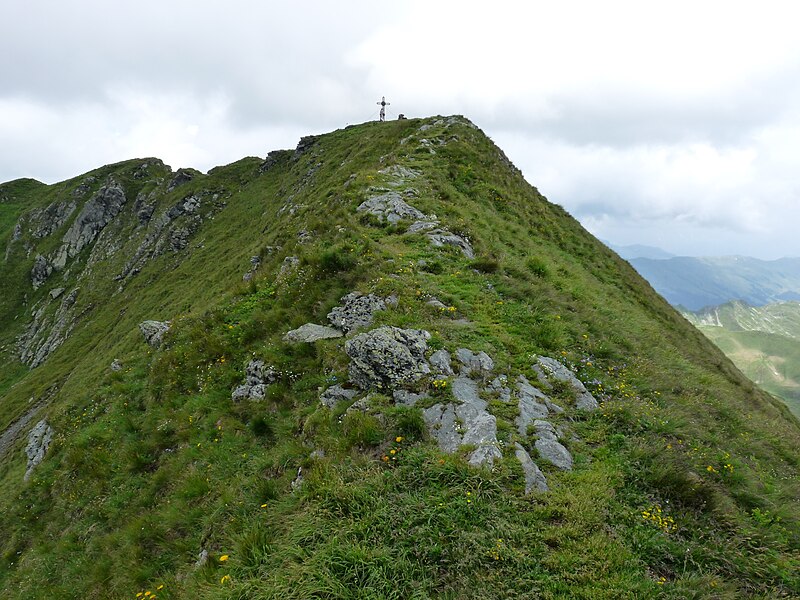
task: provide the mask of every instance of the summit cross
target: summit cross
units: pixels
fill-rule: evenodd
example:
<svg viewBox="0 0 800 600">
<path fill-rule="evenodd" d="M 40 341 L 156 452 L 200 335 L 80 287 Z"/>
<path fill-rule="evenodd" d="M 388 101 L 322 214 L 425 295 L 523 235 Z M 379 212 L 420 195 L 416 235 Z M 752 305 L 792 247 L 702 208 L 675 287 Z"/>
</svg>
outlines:
<svg viewBox="0 0 800 600">
<path fill-rule="evenodd" d="M 385 101 L 385 96 L 382 96 L 382 100 L 381 101 L 376 103 L 377 104 L 381 106 L 381 107 L 379 115 L 379 119 L 381 122 L 385 121 L 385 106 L 389 105 L 391 104 Z"/>
</svg>

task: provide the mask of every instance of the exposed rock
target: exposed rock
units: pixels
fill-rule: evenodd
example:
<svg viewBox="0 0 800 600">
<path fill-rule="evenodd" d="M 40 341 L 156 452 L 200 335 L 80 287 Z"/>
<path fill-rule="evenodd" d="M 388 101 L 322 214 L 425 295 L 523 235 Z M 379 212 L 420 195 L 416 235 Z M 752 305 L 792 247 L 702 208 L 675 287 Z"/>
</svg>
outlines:
<svg viewBox="0 0 800 600">
<path fill-rule="evenodd" d="M 392 390 L 415 383 L 431 372 L 425 357 L 429 335 L 428 331 L 384 326 L 356 336 L 345 343 L 345 351 L 351 359 L 349 370 L 350 380 L 358 387 L 365 390 L 376 389 Z"/>
<path fill-rule="evenodd" d="M 543 492 L 549 489 L 544 475 L 525 449 L 518 441 L 515 445 L 515 454 L 521 465 L 523 470 L 526 487 L 525 488 L 525 494 L 529 494 L 532 490 Z"/>
<path fill-rule="evenodd" d="M 343 333 L 340 330 L 329 327 L 310 323 L 308 323 L 298 328 L 290 331 L 285 334 L 283 339 L 288 342 L 301 343 L 311 343 L 319 340 L 342 337 Z"/>
<path fill-rule="evenodd" d="M 417 209 L 406 203 L 398 193 L 394 191 L 390 191 L 370 198 L 357 207 L 357 212 L 366 212 L 375 216 L 380 220 L 395 224 L 401 220 L 418 221 L 423 221 L 427 220 L 426 215 Z"/>
<path fill-rule="evenodd" d="M 352 400 L 357 394 L 357 390 L 351 389 L 346 389 L 337 384 L 326 389 L 320 396 L 320 403 L 324 406 L 331 409 L 335 408 L 338 404 L 340 402 Z"/>
<path fill-rule="evenodd" d="M 534 425 L 538 439 L 535 442 L 535 447 L 540 456 L 562 470 L 571 470 L 573 459 L 569 452 L 558 440 L 555 428 L 549 422 L 541 420 L 535 420 Z"/>
<path fill-rule="evenodd" d="M 248 271 L 243 275 L 243 281 L 250 281 L 257 270 L 260 266 L 261 260 L 260 256 L 252 256 L 250 259 L 250 267 Z"/>
<path fill-rule="evenodd" d="M 290 484 L 293 491 L 297 491 L 304 483 L 304 479 L 302 467 L 298 467 L 298 470 L 296 476 Z"/>
<path fill-rule="evenodd" d="M 367 394 L 367 395 L 355 401 L 351 406 L 347 408 L 346 413 L 348 415 L 357 412 L 367 413 L 369 410 L 372 394 Z"/>
<path fill-rule="evenodd" d="M 433 298 L 425 302 L 426 305 L 439 310 L 443 311 L 447 309 L 447 305 L 446 305 L 436 298 Z"/>
<path fill-rule="evenodd" d="M 30 432 L 28 436 L 28 442 L 25 451 L 27 458 L 27 469 L 23 480 L 28 480 L 34 468 L 42 462 L 47 451 L 51 443 L 54 433 L 52 427 L 43 419 L 38 422 Z"/>
<path fill-rule="evenodd" d="M 299 258 L 295 256 L 286 256 L 281 265 L 280 271 L 280 275 L 285 275 L 295 269 L 299 266 L 300 262 Z"/>
<path fill-rule="evenodd" d="M 584 410 L 594 410 L 598 408 L 598 402 L 571 370 L 557 360 L 539 355 L 537 358 L 538 368 L 536 372 L 546 379 L 553 379 L 568 383 L 575 391 L 577 396 L 576 403 L 577 408 Z"/>
<path fill-rule="evenodd" d="M 154 348 L 160 347 L 164 334 L 170 329 L 170 321 L 163 322 L 152 320 L 148 320 L 139 324 L 140 331 L 149 345 Z"/>
<path fill-rule="evenodd" d="M 56 288 L 52 289 L 49 293 L 50 298 L 52 299 L 56 299 L 62 295 L 65 290 L 65 288 L 61 287 L 60 288 Z"/>
<path fill-rule="evenodd" d="M 0 435 L 0 458 L 2 458 L 22 432 L 33 419 L 44 403 L 45 402 L 41 401 L 34 405 L 15 421 L 8 426 Z M 29 399 L 32 403 L 33 398 Z"/>
<path fill-rule="evenodd" d="M 460 446 L 462 438 L 461 431 L 461 427 L 458 422 L 455 411 L 455 407 L 452 403 L 444 404 L 438 403 L 423 411 L 423 418 L 430 434 L 437 442 L 439 447 L 443 452 L 452 454 L 456 452 Z"/>
<path fill-rule="evenodd" d="M 334 308 L 327 315 L 329 322 L 336 328 L 348 333 L 359 328 L 369 326 L 373 320 L 373 312 L 386 309 L 386 302 L 381 298 L 372 294 L 365 295 L 358 292 L 353 292 L 341 298 L 342 305 Z"/>
<path fill-rule="evenodd" d="M 428 397 L 428 393 L 416 393 L 405 390 L 399 389 L 393 391 L 393 399 L 395 404 L 398 405 L 413 407 L 419 401 Z"/>
<path fill-rule="evenodd" d="M 414 221 L 408 228 L 406 232 L 411 234 L 418 233 L 435 229 L 440 225 L 437 221 Z"/>
<path fill-rule="evenodd" d="M 78 287 L 63 298 L 58 308 L 52 316 L 52 320 L 47 314 L 47 305 L 39 308 L 33 312 L 33 320 L 27 327 L 25 331 L 17 340 L 17 348 L 19 352 L 20 360 L 31 368 L 37 367 L 54 351 L 63 343 L 70 334 L 75 324 L 75 318 L 72 314 L 79 290 Z"/>
<path fill-rule="evenodd" d="M 439 229 L 428 233 L 427 236 L 433 245 L 439 247 L 450 246 L 454 246 L 460 249 L 464 256 L 470 259 L 474 259 L 474 252 L 469 242 L 465 239 L 446 230 Z"/>
<path fill-rule="evenodd" d="M 72 214 L 76 208 L 75 202 L 71 200 L 54 203 L 42 210 L 37 211 L 33 211 L 30 217 L 31 224 L 36 226 L 31 233 L 35 239 L 41 239 L 50 235 L 63 225 Z"/>
<path fill-rule="evenodd" d="M 475 374 L 485 378 L 491 373 L 494 367 L 493 361 L 489 355 L 482 351 L 476 354 L 465 348 L 460 348 L 456 350 L 456 356 L 462 365 L 461 373 L 466 375 Z"/>
<path fill-rule="evenodd" d="M 122 364 L 118 359 L 114 359 L 110 366 L 111 371 L 115 372 L 119 372 L 123 369 L 123 365 Z"/>
<path fill-rule="evenodd" d="M 259 169 L 259 173 L 263 173 L 265 172 L 277 164 L 282 160 L 292 155 L 292 150 L 275 150 L 268 153 L 265 160 L 261 165 Z"/>
<path fill-rule="evenodd" d="M 167 191 L 169 192 L 173 190 L 179 186 L 184 184 L 192 180 L 195 176 L 195 171 L 187 169 L 179 168 L 171 181 L 168 186 Z"/>
<path fill-rule="evenodd" d="M 121 210 L 127 200 L 122 185 L 112 180 L 100 188 L 94 196 L 84 204 L 83 208 L 65 234 L 61 246 L 52 262 L 55 269 L 60 271 L 65 265 L 67 260 L 79 254 L 83 248 L 92 243 L 100 232 Z"/>
<path fill-rule="evenodd" d="M 508 387 L 508 376 L 504 375 L 499 375 L 490 381 L 487 387 L 489 391 L 497 394 L 497 398 L 502 402 L 511 402 L 511 388 Z"/>
<path fill-rule="evenodd" d="M 298 143 L 294 152 L 294 157 L 297 158 L 306 152 L 319 140 L 319 136 L 310 135 L 302 137 L 301 138 Z"/>
<path fill-rule="evenodd" d="M 517 380 L 517 389 L 519 414 L 515 422 L 521 436 L 527 436 L 528 426 L 537 419 L 542 419 L 549 416 L 549 410 L 546 403 L 547 396 L 539 390 L 531 385 L 523 375 L 520 375 Z"/>
<path fill-rule="evenodd" d="M 430 356 L 429 361 L 438 375 L 451 376 L 455 374 L 451 366 L 451 357 L 449 352 L 443 348 L 435 352 Z"/>
<path fill-rule="evenodd" d="M 392 187 L 397 187 L 405 185 L 410 180 L 415 179 L 421 175 L 419 171 L 399 165 L 393 165 L 377 171 L 377 172 L 387 177 L 386 184 Z"/>
<path fill-rule="evenodd" d="M 190 233 L 189 230 L 183 227 L 173 229 L 169 234 L 168 243 L 170 248 L 174 253 L 184 249 L 188 246 Z"/>
<path fill-rule="evenodd" d="M 299 244 L 305 244 L 309 242 L 313 239 L 313 234 L 306 229 L 303 229 L 298 232 L 297 237 Z"/>
<path fill-rule="evenodd" d="M 206 549 L 202 549 L 198 556 L 198 560 L 194 563 L 194 567 L 197 569 L 204 567 L 208 562 L 209 558 L 209 554 Z"/>
<path fill-rule="evenodd" d="M 53 272 L 53 267 L 47 259 L 40 254 L 36 254 L 34 261 L 34 264 L 31 273 L 31 281 L 34 289 L 38 289 Z"/>
<path fill-rule="evenodd" d="M 262 360 L 253 359 L 249 362 L 246 368 L 245 375 L 245 382 L 234 390 L 231 397 L 234 402 L 238 402 L 245 399 L 256 400 L 262 400 L 265 396 L 267 386 L 277 380 L 278 374 L 272 366 L 266 366 Z"/>
</svg>

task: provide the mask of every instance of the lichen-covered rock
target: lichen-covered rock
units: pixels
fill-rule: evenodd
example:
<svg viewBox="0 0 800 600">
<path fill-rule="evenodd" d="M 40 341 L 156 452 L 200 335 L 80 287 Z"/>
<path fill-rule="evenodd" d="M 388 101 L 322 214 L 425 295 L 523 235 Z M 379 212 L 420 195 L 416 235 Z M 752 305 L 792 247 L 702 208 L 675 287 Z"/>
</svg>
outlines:
<svg viewBox="0 0 800 600">
<path fill-rule="evenodd" d="M 385 300 L 373 294 L 365 295 L 359 292 L 353 292 L 341 298 L 342 305 L 333 308 L 327 315 L 329 322 L 336 328 L 346 333 L 363 327 L 367 327 L 372 323 L 374 312 L 386 309 Z"/>
<path fill-rule="evenodd" d="M 278 375 L 273 366 L 268 366 L 261 360 L 254 359 L 249 362 L 246 368 L 245 377 L 245 382 L 236 388 L 232 393 L 232 401 L 237 402 L 245 399 L 256 400 L 262 400 L 265 396 L 267 386 L 277 380 Z"/>
<path fill-rule="evenodd" d="M 392 390 L 410 385 L 417 382 L 424 376 L 430 373 L 430 368 L 424 357 L 430 335 L 428 331 L 384 326 L 356 336 L 345 343 L 345 350 L 351 360 L 349 368 L 349 376 L 354 385 L 365 390 L 379 389 Z"/>
<path fill-rule="evenodd" d="M 357 207 L 356 211 L 370 213 L 380 220 L 395 224 L 402 220 L 415 221 L 424 221 L 428 220 L 424 213 L 406 203 L 398 192 L 391 191 L 370 198 Z"/>
<path fill-rule="evenodd" d="M 352 400 L 357 394 L 357 390 L 344 388 L 340 385 L 335 385 L 326 389 L 320 396 L 320 403 L 324 406 L 331 409 L 335 408 L 340 402 Z"/>
<path fill-rule="evenodd" d="M 123 365 L 122 364 L 118 359 L 114 359 L 110 366 L 111 371 L 115 372 L 119 372 L 123 369 Z"/>
<path fill-rule="evenodd" d="M 393 392 L 393 399 L 395 404 L 398 405 L 413 407 L 417 402 L 428 397 L 428 393 L 416 393 L 406 390 L 398 389 Z"/>
<path fill-rule="evenodd" d="M 164 335 L 169 329 L 171 325 L 169 321 L 163 322 L 152 320 L 148 320 L 139 324 L 139 328 L 142 334 L 149 345 L 154 348 L 160 347 Z"/>
<path fill-rule="evenodd" d="M 34 259 L 34 264 L 31 273 L 31 281 L 34 289 L 38 289 L 47 279 L 53 273 L 53 267 L 47 259 L 40 254 L 37 254 Z"/>
<path fill-rule="evenodd" d="M 290 331 L 285 334 L 283 339 L 288 342 L 301 343 L 312 343 L 321 340 L 342 337 L 343 333 L 340 330 L 329 327 L 311 323 L 308 323 L 298 328 Z"/>
<path fill-rule="evenodd" d="M 295 256 L 286 256 L 281 265 L 280 271 L 280 275 L 285 275 L 296 269 L 300 262 L 299 258 Z"/>
<path fill-rule="evenodd" d="M 26 446 L 25 451 L 27 458 L 27 469 L 23 479 L 28 480 L 34 468 L 42 462 L 54 436 L 54 431 L 47 421 L 43 419 L 38 422 L 30 432 L 28 436 L 28 442 Z"/>
<path fill-rule="evenodd" d="M 423 417 L 431 437 L 436 440 L 439 447 L 443 452 L 451 454 L 456 452 L 460 446 L 462 438 L 460 425 L 457 418 L 454 405 L 450 403 L 446 404 L 438 403 L 423 411 Z"/>
<path fill-rule="evenodd" d="M 33 320 L 27 327 L 25 331 L 17 340 L 17 348 L 19 352 L 20 360 L 31 368 L 37 367 L 68 338 L 76 322 L 74 307 L 80 288 L 76 288 L 64 297 L 55 313 L 48 316 L 46 306 L 42 306 L 33 312 Z"/>
<path fill-rule="evenodd" d="M 545 379 L 553 379 L 568 383 L 575 391 L 577 396 L 576 401 L 577 408 L 590 411 L 598 408 L 598 402 L 571 370 L 557 360 L 548 357 L 540 356 L 537 359 L 537 363 L 534 367 L 538 374 Z"/>
<path fill-rule="evenodd" d="M 517 442 L 515 445 L 515 455 L 522 467 L 525 481 L 525 494 L 529 494 L 532 490 L 543 492 L 549 489 L 544 475 L 536 464 L 531 458 L 529 454 L 522 445 Z"/>
<path fill-rule="evenodd" d="M 537 438 L 535 442 L 535 447 L 540 456 L 562 470 L 572 470 L 573 459 L 570 453 L 558 440 L 558 436 L 554 427 L 551 423 L 541 420 L 534 421 Z"/>
</svg>

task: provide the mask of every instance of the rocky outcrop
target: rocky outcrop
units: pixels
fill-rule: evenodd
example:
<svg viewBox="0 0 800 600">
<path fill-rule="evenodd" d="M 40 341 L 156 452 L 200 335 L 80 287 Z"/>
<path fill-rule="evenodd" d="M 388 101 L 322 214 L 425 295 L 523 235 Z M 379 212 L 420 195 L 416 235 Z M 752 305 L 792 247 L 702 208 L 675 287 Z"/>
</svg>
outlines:
<svg viewBox="0 0 800 600">
<path fill-rule="evenodd" d="M 357 211 L 373 215 L 381 221 L 385 221 L 391 224 L 396 224 L 402 220 L 413 221 L 426 221 L 430 220 L 425 214 L 405 202 L 400 194 L 394 191 L 390 191 L 385 193 L 371 197 L 358 206 Z"/>
<path fill-rule="evenodd" d="M 456 357 L 462 365 L 461 370 L 461 375 L 476 375 L 483 378 L 487 377 L 492 371 L 494 367 L 494 363 L 490 356 L 484 352 L 475 353 L 465 348 L 460 348 L 456 350 Z"/>
<path fill-rule="evenodd" d="M 55 202 L 44 209 L 32 211 L 28 218 L 31 225 L 31 234 L 34 239 L 42 239 L 52 234 L 62 226 L 72 214 L 76 208 L 76 204 L 74 200 Z"/>
<path fill-rule="evenodd" d="M 525 483 L 525 494 L 529 494 L 533 491 L 544 492 L 549 490 L 545 476 L 522 445 L 517 442 L 515 445 L 515 455 L 522 467 Z"/>
<path fill-rule="evenodd" d="M 245 382 L 233 390 L 231 397 L 234 402 L 238 402 L 247 399 L 256 401 L 261 400 L 265 397 L 267 386 L 277 380 L 278 376 L 273 366 L 266 366 L 262 360 L 253 359 L 249 362 L 246 368 L 245 375 Z"/>
<path fill-rule="evenodd" d="M 312 343 L 320 340 L 333 338 L 342 337 L 343 333 L 337 329 L 312 323 L 308 323 L 296 329 L 290 331 L 285 334 L 283 339 L 288 342 L 301 343 Z"/>
<path fill-rule="evenodd" d="M 341 298 L 342 305 L 334 308 L 328 313 L 327 318 L 332 325 L 346 334 L 359 328 L 368 327 L 372 322 L 374 312 L 387 308 L 384 299 L 372 294 L 365 295 L 358 292 L 353 292 Z"/>
<path fill-rule="evenodd" d="M 31 368 L 37 367 L 66 340 L 74 327 L 77 318 L 74 314 L 74 308 L 79 291 L 78 287 L 64 297 L 58 307 L 53 314 L 48 314 L 49 303 L 33 311 L 33 319 L 24 332 L 17 340 L 17 349 L 19 353 L 20 360 Z"/>
<path fill-rule="evenodd" d="M 537 438 L 535 442 L 535 447 L 540 456 L 557 467 L 563 470 L 572 470 L 573 459 L 570 453 L 558 440 L 558 435 L 553 425 L 547 421 L 539 420 L 534 420 L 534 427 L 536 431 Z"/>
<path fill-rule="evenodd" d="M 164 334 L 170 329 L 170 321 L 163 322 L 152 320 L 148 320 L 139 324 L 139 328 L 142 334 L 149 345 L 154 348 L 159 348 L 162 342 Z"/>
<path fill-rule="evenodd" d="M 25 451 L 27 458 L 27 469 L 23 479 L 27 481 L 30 477 L 34 468 L 38 466 L 43 460 L 48 449 L 52 441 L 54 431 L 47 421 L 43 419 L 38 422 L 30 432 L 28 436 L 28 442 Z"/>
<path fill-rule="evenodd" d="M 450 376 L 455 375 L 451 365 L 451 354 L 445 349 L 439 349 L 430 356 L 429 361 L 434 370 L 435 373 L 444 376 Z"/>
<path fill-rule="evenodd" d="M 591 411 L 598 408 L 598 402 L 571 370 L 557 360 L 548 357 L 538 356 L 534 369 L 539 376 L 543 381 L 554 380 L 568 383 L 572 387 L 576 394 L 576 405 L 578 409 Z"/>
<path fill-rule="evenodd" d="M 68 259 L 76 256 L 87 246 L 93 242 L 100 232 L 121 210 L 127 200 L 122 186 L 111 179 L 107 184 L 100 188 L 96 194 L 86 202 L 77 217 L 65 234 L 60 247 L 52 261 L 54 269 L 59 270 L 63 269 Z"/>
<path fill-rule="evenodd" d="M 426 234 L 428 238 L 434 246 L 440 247 L 451 246 L 458 248 L 466 258 L 471 259 L 475 258 L 474 250 L 468 240 L 460 236 L 443 229 L 437 229 Z"/>
<path fill-rule="evenodd" d="M 40 254 L 37 254 L 34 259 L 34 264 L 31 273 L 31 281 L 34 289 L 38 289 L 49 277 L 53 271 L 53 267 L 47 259 Z"/>
<path fill-rule="evenodd" d="M 537 419 L 543 419 L 548 417 L 550 412 L 546 402 L 548 397 L 538 389 L 531 385 L 523 375 L 519 375 L 516 384 L 517 390 L 519 415 L 516 419 L 516 423 L 520 436 L 527 436 L 528 427 Z"/>
<path fill-rule="evenodd" d="M 327 408 L 332 409 L 336 407 L 340 402 L 344 402 L 352 400 L 358 394 L 357 390 L 343 388 L 341 385 L 334 385 L 325 390 L 320 396 L 320 403 Z"/>
<path fill-rule="evenodd" d="M 354 385 L 364 390 L 380 389 L 389 391 L 411 385 L 430 373 L 430 367 L 425 357 L 430 332 L 414 329 L 404 329 L 388 326 L 384 326 L 356 336 L 345 343 L 345 350 L 351 360 L 349 367 L 349 376 Z"/>
</svg>

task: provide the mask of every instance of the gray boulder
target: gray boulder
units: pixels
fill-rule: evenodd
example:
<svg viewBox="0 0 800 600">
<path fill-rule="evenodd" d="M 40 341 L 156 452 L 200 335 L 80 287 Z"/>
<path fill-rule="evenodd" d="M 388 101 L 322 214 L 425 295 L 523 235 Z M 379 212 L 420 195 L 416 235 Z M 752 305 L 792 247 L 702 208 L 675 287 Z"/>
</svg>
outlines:
<svg viewBox="0 0 800 600">
<path fill-rule="evenodd" d="M 25 449 L 27 457 L 27 469 L 23 480 L 28 480 L 34 468 L 42 462 L 47 451 L 51 443 L 54 433 L 52 427 L 43 419 L 38 422 L 30 432 L 28 436 L 28 442 Z"/>
<path fill-rule="evenodd" d="M 283 339 L 288 342 L 301 343 L 312 343 L 324 339 L 342 337 L 343 333 L 340 330 L 329 327 L 310 323 L 308 323 L 298 328 L 290 331 L 285 334 Z"/>
<path fill-rule="evenodd" d="M 399 389 L 393 391 L 393 398 L 395 405 L 399 405 L 412 407 L 419 401 L 428 397 L 428 393 L 416 393 L 405 390 Z"/>
<path fill-rule="evenodd" d="M 456 417 L 455 407 L 452 403 L 444 404 L 438 403 L 423 411 L 423 417 L 431 437 L 436 440 L 439 447 L 443 452 L 451 454 L 456 452 L 460 446 L 462 438 L 461 431 L 461 427 Z"/>
<path fill-rule="evenodd" d="M 548 357 L 540 356 L 537 359 L 537 363 L 534 367 L 538 374 L 546 380 L 551 379 L 568 383 L 573 388 L 577 395 L 576 402 L 577 409 L 592 411 L 598 408 L 598 402 L 571 370 L 557 360 Z"/>
<path fill-rule="evenodd" d="M 525 494 L 529 494 L 532 490 L 543 492 L 549 489 L 544 475 L 536 464 L 531 458 L 529 454 L 522 445 L 517 442 L 515 445 L 515 455 L 522 467 L 525 481 Z"/>
<path fill-rule="evenodd" d="M 118 359 L 114 359 L 110 366 L 111 371 L 115 372 L 119 372 L 123 369 L 123 365 L 122 364 Z"/>
<path fill-rule="evenodd" d="M 517 390 L 519 414 L 516 420 L 516 425 L 521 436 L 526 436 L 529 425 L 537 419 L 543 419 L 549 416 L 549 410 L 546 402 L 547 398 L 546 395 L 536 388 L 532 386 L 524 376 L 520 375 L 517 380 Z"/>
<path fill-rule="evenodd" d="M 281 265 L 280 271 L 280 275 L 285 275 L 289 273 L 298 267 L 300 262 L 299 258 L 295 256 L 286 256 Z"/>
<path fill-rule="evenodd" d="M 165 333 L 169 330 L 171 325 L 169 321 L 163 322 L 152 320 L 148 320 L 139 324 L 140 331 L 149 345 L 154 348 L 160 347 Z"/>
<path fill-rule="evenodd" d="M 357 211 L 374 215 L 381 221 L 386 221 L 392 224 L 395 224 L 402 220 L 415 221 L 423 221 L 428 220 L 424 213 L 406 203 L 398 192 L 391 191 L 370 198 L 357 207 Z"/>
<path fill-rule="evenodd" d="M 484 352 L 475 353 L 465 348 L 460 348 L 456 350 L 456 357 L 462 365 L 461 373 L 467 376 L 471 374 L 486 377 L 491 373 L 494 367 L 493 361 L 489 355 Z"/>
<path fill-rule="evenodd" d="M 462 254 L 469 259 L 474 259 L 474 252 L 469 242 L 462 237 L 443 229 L 430 231 L 427 235 L 432 244 L 437 247 L 452 246 L 456 247 L 461 250 Z"/>
<path fill-rule="evenodd" d="M 491 381 L 487 387 L 492 392 L 496 393 L 499 400 L 507 403 L 511 401 L 512 394 L 511 390 L 508 386 L 508 379 L 506 375 L 500 375 Z"/>
<path fill-rule="evenodd" d="M 414 221 L 408 228 L 406 232 L 410 234 L 419 233 L 436 229 L 439 225 L 438 221 L 432 220 L 427 220 L 423 221 Z"/>
<path fill-rule="evenodd" d="M 373 294 L 364 295 L 359 292 L 353 292 L 341 298 L 342 305 L 333 308 L 327 315 L 329 322 L 336 328 L 347 334 L 356 329 L 369 326 L 372 322 L 374 312 L 386 309 L 385 300 Z"/>
<path fill-rule="evenodd" d="M 339 402 L 352 400 L 357 394 L 357 390 L 343 388 L 341 385 L 334 385 L 325 390 L 320 396 L 320 403 L 324 406 L 331 409 L 335 408 Z"/>
<path fill-rule="evenodd" d="M 277 380 L 278 375 L 273 366 L 266 366 L 263 361 L 254 359 L 250 361 L 246 368 L 245 377 L 245 382 L 236 388 L 232 393 L 232 401 L 237 402 L 245 399 L 256 400 L 262 400 L 265 396 L 267 386 Z"/>
<path fill-rule="evenodd" d="M 559 442 L 555 428 L 551 423 L 541 420 L 535 420 L 534 425 L 536 430 L 537 438 L 535 442 L 535 447 L 540 456 L 562 470 L 572 470 L 573 458 L 567 449 Z"/>
<path fill-rule="evenodd" d="M 431 337 L 428 331 L 384 326 L 356 336 L 345 343 L 345 350 L 351 360 L 349 368 L 350 380 L 358 387 L 365 390 L 377 389 L 392 390 L 414 384 L 431 371 L 425 357 L 427 341 Z"/>
<path fill-rule="evenodd" d="M 430 356 L 429 361 L 434 370 L 435 373 L 445 376 L 451 376 L 455 374 L 451 366 L 451 355 L 446 349 L 439 349 Z"/>
</svg>

